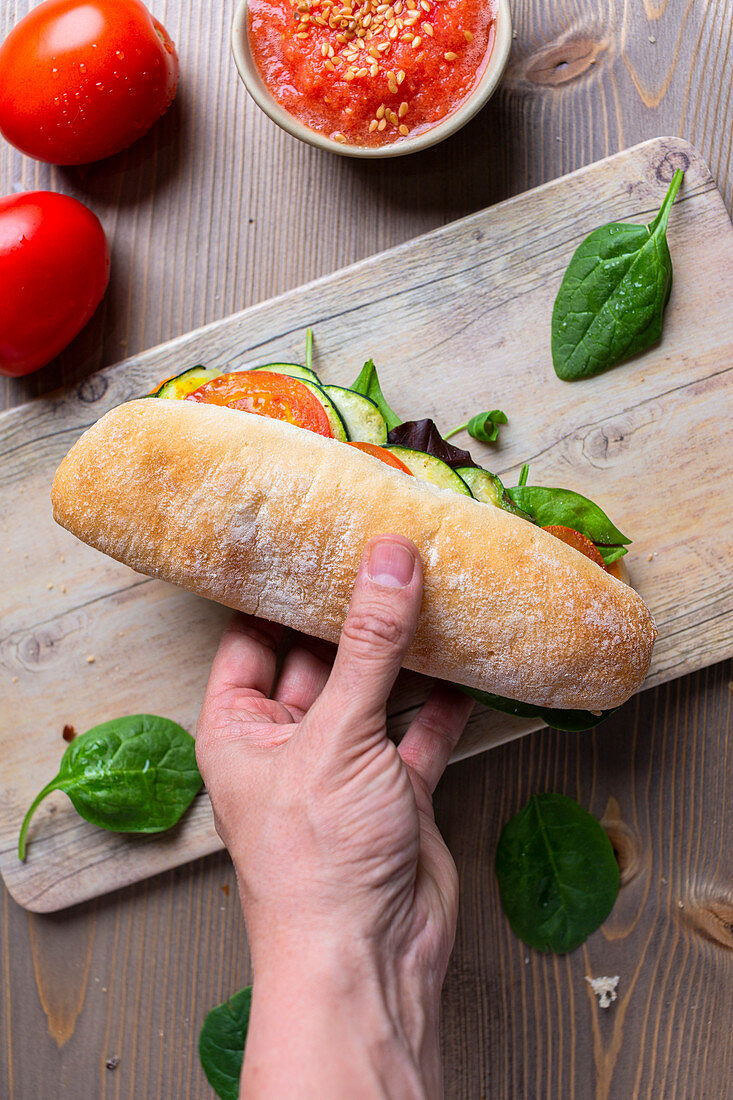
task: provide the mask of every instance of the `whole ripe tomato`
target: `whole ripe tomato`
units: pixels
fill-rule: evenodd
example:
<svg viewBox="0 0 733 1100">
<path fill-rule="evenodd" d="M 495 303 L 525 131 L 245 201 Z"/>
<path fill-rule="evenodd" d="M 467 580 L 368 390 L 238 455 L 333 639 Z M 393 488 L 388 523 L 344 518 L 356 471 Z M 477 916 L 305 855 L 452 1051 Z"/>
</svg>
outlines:
<svg viewBox="0 0 733 1100">
<path fill-rule="evenodd" d="M 16 25 L 0 48 L 0 132 L 23 153 L 40 160 L 63 165 L 89 163 L 121 151 L 148 131 L 174 100 L 179 78 L 179 63 L 175 48 L 164 27 L 153 18 L 141 0 L 45 0 Z"/>
<path fill-rule="evenodd" d="M 31 192 L 0 198 L 0 373 L 12 376 L 25 375 L 48 363 L 73 339 L 89 320 L 103 296 L 109 281 L 110 255 L 104 231 L 95 215 L 75 199 L 49 192 Z"/>
</svg>

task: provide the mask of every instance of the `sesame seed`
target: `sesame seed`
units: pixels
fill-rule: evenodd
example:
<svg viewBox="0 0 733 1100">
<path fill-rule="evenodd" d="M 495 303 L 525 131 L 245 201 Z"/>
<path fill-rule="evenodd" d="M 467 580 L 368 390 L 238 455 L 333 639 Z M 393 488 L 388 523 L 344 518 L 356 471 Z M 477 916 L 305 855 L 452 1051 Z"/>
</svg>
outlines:
<svg viewBox="0 0 733 1100">
<path fill-rule="evenodd" d="M 411 130 L 402 120 L 410 111 L 410 91 L 406 89 L 400 94 L 400 87 L 406 79 L 406 72 L 387 67 L 398 52 L 408 46 L 417 51 L 426 47 L 425 36 L 432 41 L 443 32 L 437 29 L 431 15 L 441 0 L 316 0 L 291 0 L 294 21 L 293 38 L 312 41 L 312 46 L 305 46 L 304 51 L 313 50 L 311 56 L 320 56 L 324 70 L 348 81 L 384 81 L 391 100 L 381 104 L 372 119 L 365 119 L 362 125 L 370 133 L 383 132 L 388 125 L 405 137 Z M 459 60 L 460 53 L 450 49 L 442 54 L 446 63 Z M 460 28 L 466 43 L 474 42 L 474 33 Z M 326 34 L 313 40 L 311 29 L 323 28 Z M 337 142 L 348 143 L 348 139 L 339 131 L 333 137 Z M 351 107 L 345 109 L 346 117 L 354 112 Z"/>
</svg>

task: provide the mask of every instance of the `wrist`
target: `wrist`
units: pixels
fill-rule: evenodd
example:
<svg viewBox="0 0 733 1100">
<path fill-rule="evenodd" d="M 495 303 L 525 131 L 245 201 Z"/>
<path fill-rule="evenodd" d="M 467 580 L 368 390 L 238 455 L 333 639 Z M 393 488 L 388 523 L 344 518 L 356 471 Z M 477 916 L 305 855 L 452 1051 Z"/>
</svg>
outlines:
<svg viewBox="0 0 733 1100">
<path fill-rule="evenodd" d="M 374 945 L 354 940 L 319 942 L 305 932 L 296 944 L 268 944 L 264 951 L 253 945 L 254 993 L 243 1073 L 243 1095 L 252 1100 L 289 1096 L 370 1100 L 432 1100 L 443 1095 L 438 1033 L 440 978 L 418 972 L 398 959 L 389 960 Z"/>
</svg>

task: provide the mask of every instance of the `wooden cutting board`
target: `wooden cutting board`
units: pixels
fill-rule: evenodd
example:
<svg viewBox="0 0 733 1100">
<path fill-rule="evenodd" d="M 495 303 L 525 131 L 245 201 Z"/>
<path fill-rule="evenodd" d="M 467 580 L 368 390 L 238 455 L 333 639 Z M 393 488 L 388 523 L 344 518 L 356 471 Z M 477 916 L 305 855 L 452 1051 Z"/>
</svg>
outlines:
<svg viewBox="0 0 733 1100">
<path fill-rule="evenodd" d="M 628 561 L 632 579 L 656 615 L 660 633 L 648 685 L 658 684 L 726 657 L 733 648 L 733 604 L 730 477 L 733 433 L 730 369 L 733 362 L 733 227 L 707 167 L 694 149 L 678 139 L 657 139 L 95 374 L 74 388 L 9 411 L 0 417 L 1 614 L 0 639 L 0 870 L 15 900 L 35 912 L 59 909 L 209 853 L 220 846 L 204 794 L 176 830 L 158 837 L 135 838 L 106 833 L 81 821 L 60 793 L 43 802 L 31 827 L 26 865 L 16 860 L 15 847 L 22 816 L 35 793 L 54 775 L 65 746 L 61 731 L 67 723 L 80 732 L 113 716 L 144 711 L 172 717 L 193 731 L 210 663 L 227 610 L 137 574 L 82 545 L 51 521 L 48 493 L 55 466 L 79 434 L 109 408 L 148 391 L 157 380 L 199 362 L 226 369 L 276 360 L 302 360 L 306 326 L 316 328 L 316 368 L 326 380 L 349 385 L 367 357 L 375 358 L 389 401 L 406 416 L 432 416 L 446 430 L 480 409 L 502 407 L 510 418 L 499 448 L 474 447 L 478 457 L 512 484 L 523 461 L 531 462 L 533 482 L 569 486 L 594 498 L 635 541 Z M 602 377 L 569 386 L 555 379 L 548 349 L 552 302 L 570 255 L 586 233 L 607 220 L 651 221 L 676 166 L 686 169 L 685 183 L 671 218 L 669 240 L 675 264 L 675 285 L 660 346 Z M 470 755 L 539 727 L 478 708 L 455 755 Z M 393 729 L 403 731 L 426 692 L 425 680 L 406 673 L 392 702 Z"/>
</svg>

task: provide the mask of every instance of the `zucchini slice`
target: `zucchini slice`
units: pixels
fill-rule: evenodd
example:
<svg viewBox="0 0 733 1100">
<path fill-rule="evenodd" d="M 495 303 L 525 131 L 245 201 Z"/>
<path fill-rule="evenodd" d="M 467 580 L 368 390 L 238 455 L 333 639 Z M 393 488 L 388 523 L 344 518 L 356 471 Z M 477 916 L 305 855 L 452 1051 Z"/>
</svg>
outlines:
<svg viewBox="0 0 733 1100">
<path fill-rule="evenodd" d="M 349 442 L 349 435 L 343 419 L 336 407 L 322 387 L 304 378 L 297 379 L 316 397 L 323 407 L 328 418 L 332 433 L 334 438 L 342 442 Z"/>
<path fill-rule="evenodd" d="M 445 489 L 449 489 L 471 497 L 472 493 L 468 485 L 459 474 L 444 462 L 436 457 L 398 445 L 390 445 L 385 448 L 397 457 L 408 467 L 415 477 Z"/>
<path fill-rule="evenodd" d="M 288 376 L 320 385 L 320 381 L 316 373 L 309 368 L 298 364 L 280 363 L 273 363 L 269 364 L 264 364 L 251 369 L 255 371 L 264 371 Z"/>
<path fill-rule="evenodd" d="M 383 446 L 387 443 L 388 431 L 386 422 L 376 403 L 370 398 L 343 387 L 332 385 L 322 387 L 336 407 L 346 425 L 350 440 Z"/>
<path fill-rule="evenodd" d="M 497 476 L 483 469 L 476 467 L 461 467 L 456 470 L 470 488 L 473 495 L 479 501 L 501 507 L 501 500 L 504 489 L 503 484 Z"/>
<path fill-rule="evenodd" d="M 512 501 L 499 477 L 482 468 L 474 467 L 460 467 L 457 471 L 469 487 L 474 497 L 481 502 L 488 503 L 501 508 L 530 522 L 531 518 Z"/>
<path fill-rule="evenodd" d="M 221 370 L 209 369 L 199 365 L 188 369 L 180 374 L 165 380 L 150 396 L 167 399 L 182 399 L 209 381 L 224 374 Z"/>
</svg>

